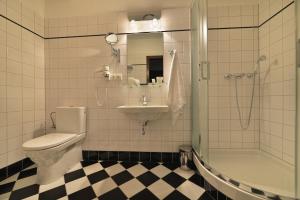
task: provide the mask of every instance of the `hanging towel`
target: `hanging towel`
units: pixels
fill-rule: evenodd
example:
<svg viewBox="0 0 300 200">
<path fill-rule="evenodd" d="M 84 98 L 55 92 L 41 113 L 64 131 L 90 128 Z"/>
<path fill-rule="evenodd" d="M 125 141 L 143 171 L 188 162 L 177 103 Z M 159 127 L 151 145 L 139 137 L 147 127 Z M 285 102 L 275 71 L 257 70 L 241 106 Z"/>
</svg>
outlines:
<svg viewBox="0 0 300 200">
<path fill-rule="evenodd" d="M 172 52 L 170 53 L 172 57 L 170 69 L 170 74 L 168 84 L 168 105 L 171 113 L 172 123 L 174 126 L 180 114 L 183 114 L 183 109 L 186 102 L 185 97 L 184 87 L 183 74 L 181 70 L 180 65 L 178 58 L 176 54 L 176 50 L 172 50 Z"/>
<path fill-rule="evenodd" d="M 129 77 L 128 80 L 128 85 L 131 87 L 135 86 L 139 87 L 140 85 L 140 81 L 139 80 L 132 77 Z"/>
</svg>

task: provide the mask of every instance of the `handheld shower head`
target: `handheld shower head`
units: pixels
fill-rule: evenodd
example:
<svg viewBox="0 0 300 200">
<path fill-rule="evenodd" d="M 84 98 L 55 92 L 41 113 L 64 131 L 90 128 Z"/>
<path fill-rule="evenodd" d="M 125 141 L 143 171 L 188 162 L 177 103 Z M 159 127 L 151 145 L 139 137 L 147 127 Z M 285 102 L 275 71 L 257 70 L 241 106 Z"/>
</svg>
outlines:
<svg viewBox="0 0 300 200">
<path fill-rule="evenodd" d="M 261 62 L 266 60 L 266 56 L 264 55 L 262 55 L 258 58 L 257 63 L 258 64 Z"/>
<path fill-rule="evenodd" d="M 266 60 L 266 56 L 265 55 L 261 55 L 258 59 L 256 63 L 257 65 L 254 71 L 254 74 L 257 74 L 260 67 L 260 64 L 261 62 Z"/>
</svg>

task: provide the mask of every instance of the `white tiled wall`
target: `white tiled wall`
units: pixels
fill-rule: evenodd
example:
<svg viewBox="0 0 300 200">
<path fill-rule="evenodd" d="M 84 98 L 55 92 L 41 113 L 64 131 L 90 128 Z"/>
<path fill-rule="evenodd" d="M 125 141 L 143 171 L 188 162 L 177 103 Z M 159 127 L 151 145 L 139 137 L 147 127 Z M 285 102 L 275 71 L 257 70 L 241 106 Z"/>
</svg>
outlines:
<svg viewBox="0 0 300 200">
<path fill-rule="evenodd" d="M 45 125 L 45 109 L 44 64 L 44 40 L 28 31 L 1 17 L 0 18 L 0 168 L 25 158 L 21 148 L 23 142 L 45 132 L 44 123 Z M 29 29 L 43 35 L 44 23 L 44 19 L 29 8 L 20 3 L 20 1 L 12 0 L 7 1 L 0 1 L 0 13 Z"/>
<path fill-rule="evenodd" d="M 294 2 L 294 0 L 259 0 L 259 24 L 261 24 L 267 20 L 271 17 L 276 13 L 286 6 L 292 2 Z"/>
<path fill-rule="evenodd" d="M 127 42 L 126 35 L 122 35 L 116 48 L 121 48 L 121 64 L 116 64 L 111 55 L 111 50 L 102 36 L 77 38 L 47 40 L 46 45 L 46 115 L 48 127 L 51 126 L 48 114 L 54 110 L 56 106 L 67 105 L 88 105 L 88 133 L 84 145 L 84 149 L 89 150 L 145 151 L 177 151 L 180 144 L 191 144 L 190 111 L 190 104 L 185 105 L 184 113 L 173 128 L 171 124 L 170 117 L 167 115 L 156 121 L 151 121 L 146 129 L 146 135 L 141 134 L 141 124 L 120 112 L 115 107 L 126 104 L 138 104 L 141 96 L 145 93 L 151 100 L 150 104 L 166 103 L 166 91 L 164 87 L 152 87 L 128 88 L 126 84 L 127 64 L 126 60 Z M 106 16 L 80 17 L 64 19 L 48 19 L 46 25 L 46 32 L 48 37 L 72 35 L 95 34 L 111 32 L 131 32 L 126 13 L 112 13 Z M 187 99 L 189 103 L 190 91 L 190 31 L 164 33 L 164 59 L 166 70 L 168 72 L 170 61 L 169 50 L 176 48 L 178 53 L 180 64 L 185 74 L 185 82 Z M 162 11 L 161 30 L 180 29 L 189 28 L 189 9 L 168 9 Z M 124 81 L 107 81 L 100 77 L 95 81 L 93 71 L 105 64 L 111 64 L 114 73 L 123 73 Z M 98 88 L 100 101 L 104 106 L 96 106 L 95 88 Z"/>
<path fill-rule="evenodd" d="M 244 27 L 257 26 L 258 24 L 258 5 L 234 5 L 230 6 L 219 6 L 209 7 L 208 10 L 208 27 L 211 28 L 218 28 L 239 27 Z"/>
<path fill-rule="evenodd" d="M 293 4 L 259 28 L 259 48 L 260 55 L 266 55 L 267 60 L 261 64 L 260 83 L 261 108 L 260 121 L 260 144 L 261 150 L 270 154 L 291 164 L 294 164 L 295 148 L 295 96 L 296 84 L 295 80 L 296 76 L 295 53 L 295 8 Z M 277 1 L 260 0 L 259 5 L 260 22 L 261 23 L 287 5 L 290 1 L 275 0 Z"/>
<path fill-rule="evenodd" d="M 178 8 L 174 9 L 165 9 L 161 10 L 160 27 L 156 28 L 149 26 L 138 26 L 138 30 L 130 24 L 128 20 L 128 16 L 126 12 L 122 12 L 106 13 L 101 15 L 93 16 L 67 17 L 69 18 L 52 18 L 46 19 L 45 31 L 46 37 L 74 36 L 75 35 L 84 35 L 105 34 L 109 32 L 117 32 L 121 33 L 134 32 L 140 32 L 166 30 L 189 29 L 190 25 L 189 14 L 189 8 Z"/>
<path fill-rule="evenodd" d="M 252 28 L 244 29 L 238 28 L 231 29 L 217 29 L 208 31 L 208 59 L 211 64 L 211 78 L 209 82 L 209 148 L 252 149 L 259 149 L 259 95 L 258 78 L 256 80 L 252 116 L 251 115 L 250 127 L 246 130 L 242 130 L 239 120 L 235 94 L 235 84 L 234 80 L 227 80 L 223 78 L 226 73 L 250 73 L 254 71 L 256 61 L 258 54 L 258 28 Z M 236 6 L 209 7 L 208 16 L 208 26 L 211 28 L 221 28 L 257 26 L 258 16 L 258 5 L 250 5 Z M 246 123 L 249 113 L 251 100 L 253 79 L 242 78 L 238 80 L 238 94 L 244 127 Z"/>
</svg>

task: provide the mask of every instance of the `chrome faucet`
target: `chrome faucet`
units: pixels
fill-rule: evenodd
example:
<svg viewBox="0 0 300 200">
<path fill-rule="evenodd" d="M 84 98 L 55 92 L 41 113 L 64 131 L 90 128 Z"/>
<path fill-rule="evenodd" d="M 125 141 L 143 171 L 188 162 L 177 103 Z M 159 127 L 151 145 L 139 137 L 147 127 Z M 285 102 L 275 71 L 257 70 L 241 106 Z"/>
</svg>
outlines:
<svg viewBox="0 0 300 200">
<path fill-rule="evenodd" d="M 143 95 L 141 98 L 142 105 L 145 106 L 148 104 L 149 100 L 146 95 Z"/>
</svg>

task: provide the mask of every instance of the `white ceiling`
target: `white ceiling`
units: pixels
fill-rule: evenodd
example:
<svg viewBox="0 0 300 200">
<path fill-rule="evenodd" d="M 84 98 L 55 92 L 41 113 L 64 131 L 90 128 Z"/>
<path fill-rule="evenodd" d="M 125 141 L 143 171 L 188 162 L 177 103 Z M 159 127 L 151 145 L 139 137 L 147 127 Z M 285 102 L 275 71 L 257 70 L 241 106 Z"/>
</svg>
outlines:
<svg viewBox="0 0 300 200">
<path fill-rule="evenodd" d="M 49 18 L 78 16 L 97 15 L 103 13 L 118 11 L 137 12 L 142 12 L 157 11 L 166 8 L 191 7 L 192 1 L 194 0 L 21 0 L 24 1 L 45 1 L 45 16 Z M 208 6 L 236 5 L 240 5 L 257 4 L 259 0 L 208 0 Z"/>
<path fill-rule="evenodd" d="M 79 16 L 90 15 L 96 15 L 100 13 L 103 13 L 117 11 L 140 12 L 147 11 L 160 10 L 164 8 L 186 7 L 190 7 L 192 0 L 46 0 L 46 7 L 45 5 L 46 12 L 46 17 L 52 18 L 57 17 Z"/>
</svg>

